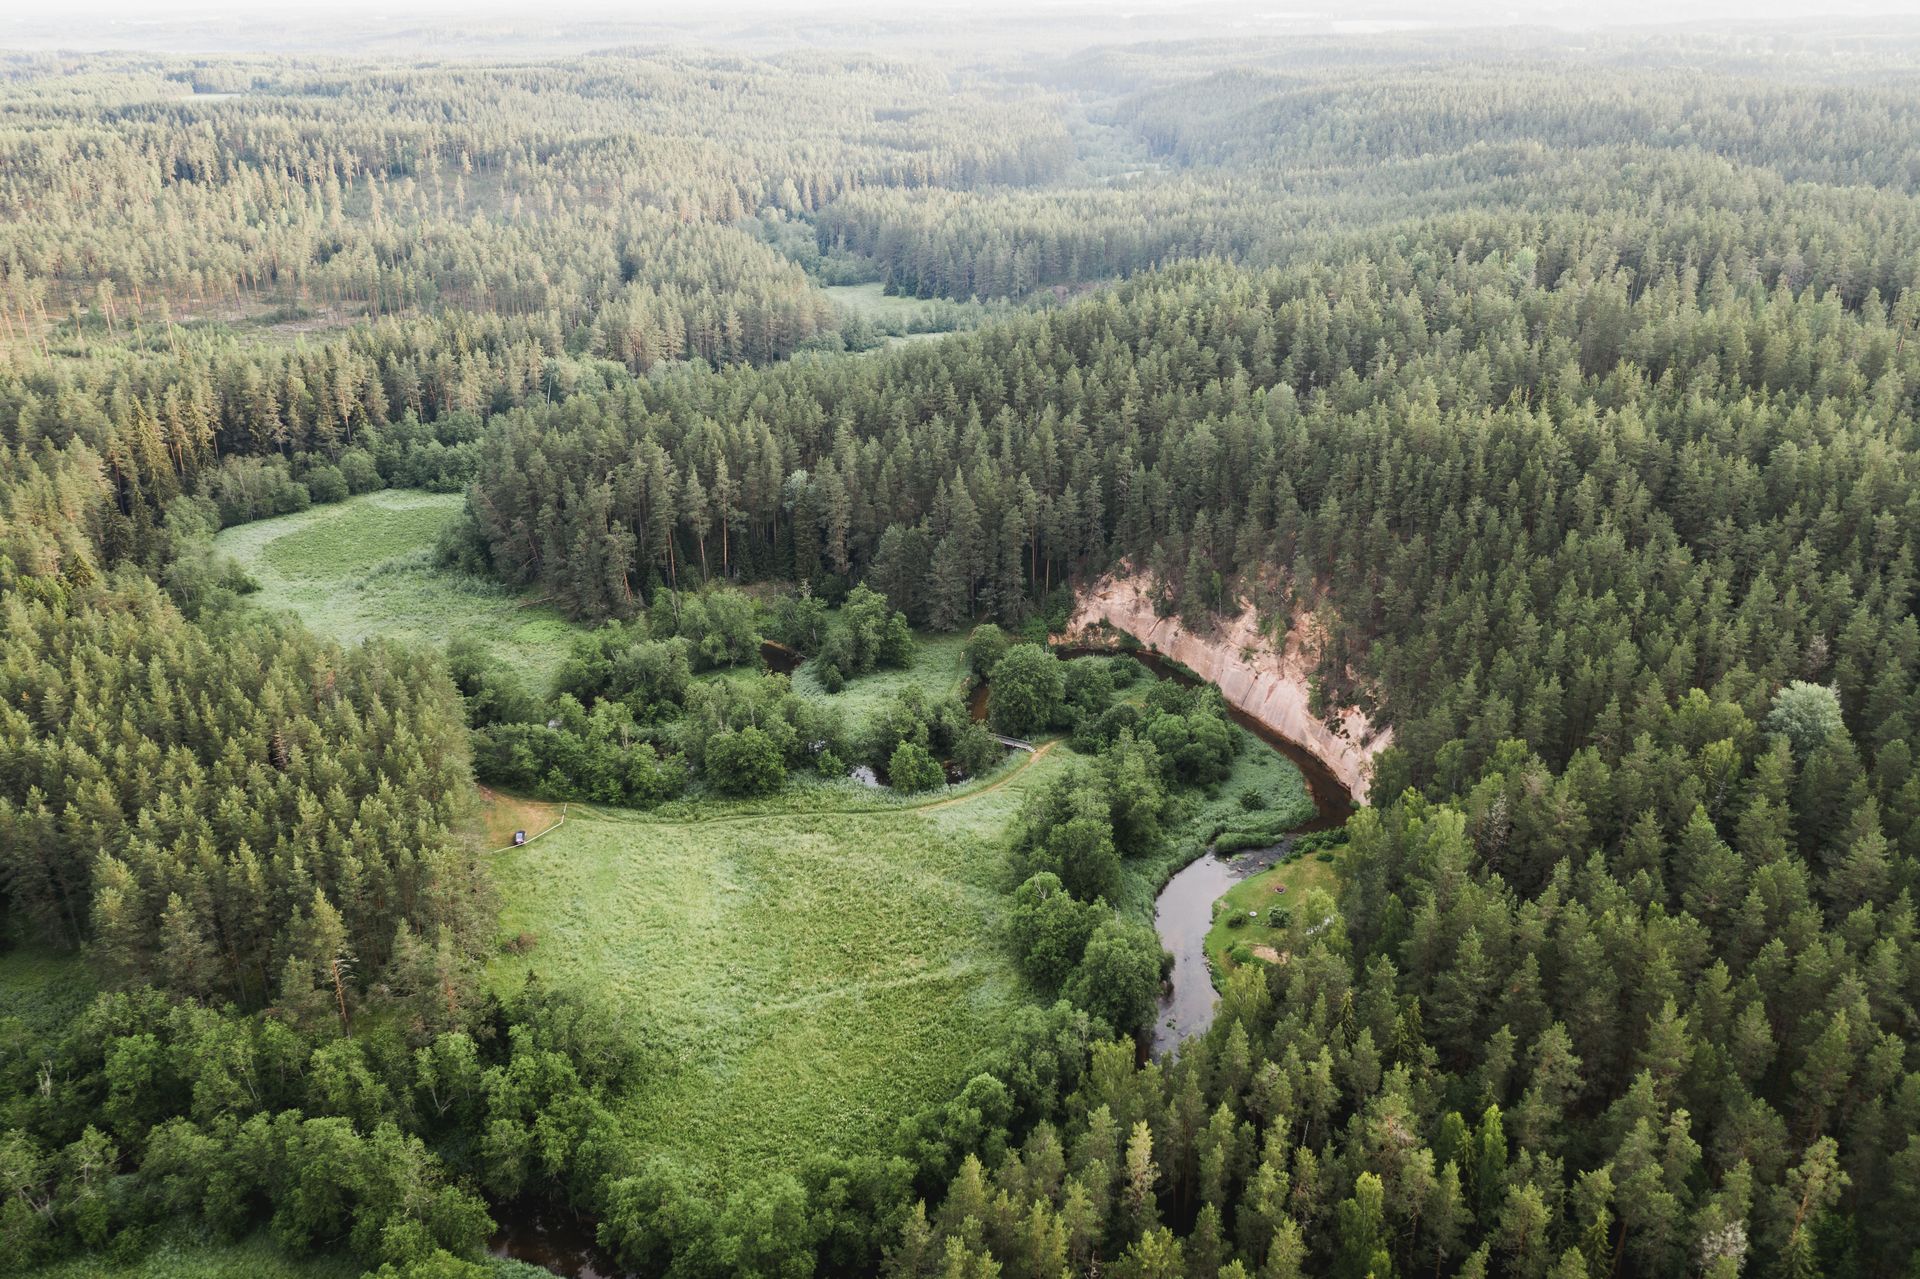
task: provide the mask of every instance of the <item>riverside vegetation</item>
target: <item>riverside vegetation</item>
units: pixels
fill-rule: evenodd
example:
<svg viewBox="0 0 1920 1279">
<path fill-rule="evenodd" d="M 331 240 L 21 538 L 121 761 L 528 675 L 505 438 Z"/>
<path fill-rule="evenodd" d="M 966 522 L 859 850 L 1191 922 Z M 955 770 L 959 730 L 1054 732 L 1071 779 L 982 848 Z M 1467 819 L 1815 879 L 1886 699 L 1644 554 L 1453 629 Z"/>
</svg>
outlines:
<svg viewBox="0 0 1920 1279">
<path fill-rule="evenodd" d="M 1046 20 L 1029 49 L 956 52 L 926 31 L 880 56 L 839 47 L 417 58 L 19 54 L 0 74 L 0 1268 L 46 1274 L 351 1274 L 440 1279 L 515 1273 L 485 1240 L 538 1212 L 585 1222 L 612 1263 L 641 1274 L 906 1277 L 1909 1276 L 1919 1243 L 1920 733 L 1920 41 L 1910 32 L 1594 33 L 1102 43 Z M 1360 707 L 1393 733 L 1362 809 L 1293 872 L 1311 902 L 1222 945 L 1212 1028 L 1160 1059 L 1138 1050 L 1162 977 L 1151 893 L 1184 858 L 1281 834 L 1303 795 L 1296 775 L 1253 751 L 1213 694 L 1045 648 L 1081 583 L 1127 565 L 1197 632 L 1252 605 L 1272 635 L 1315 635 L 1315 711 Z M 564 826 L 494 854 L 480 787 L 568 807 Z M 1043 747 L 1008 759 L 991 732 Z"/>
</svg>

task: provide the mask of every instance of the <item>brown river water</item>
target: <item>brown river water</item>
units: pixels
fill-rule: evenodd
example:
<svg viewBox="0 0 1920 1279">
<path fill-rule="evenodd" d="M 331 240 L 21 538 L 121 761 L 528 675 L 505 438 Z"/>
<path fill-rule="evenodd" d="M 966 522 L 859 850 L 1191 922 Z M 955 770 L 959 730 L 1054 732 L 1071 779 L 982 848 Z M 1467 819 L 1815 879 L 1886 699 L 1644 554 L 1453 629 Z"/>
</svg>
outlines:
<svg viewBox="0 0 1920 1279">
<path fill-rule="evenodd" d="M 1314 816 L 1279 844 L 1223 858 L 1206 852 L 1170 878 L 1156 899 L 1155 927 L 1163 946 L 1175 956 L 1172 976 L 1164 992 L 1150 1047 L 1155 1055 L 1169 1054 L 1180 1042 L 1204 1032 L 1212 1021 L 1218 1001 L 1203 946 L 1215 901 L 1236 883 L 1285 857 L 1294 835 L 1339 827 L 1356 808 L 1345 786 L 1314 755 L 1237 708 L 1228 705 L 1228 715 L 1249 732 L 1287 757 L 1302 772 L 1315 808 Z M 594 1225 L 561 1209 L 506 1204 L 495 1211 L 501 1227 L 488 1245 L 493 1254 L 540 1266 L 565 1279 L 620 1279 L 627 1274 L 596 1246 Z M 1150 652 L 1060 645 L 1054 651 L 1064 658 L 1091 655 L 1129 655 L 1157 675 L 1192 687 L 1202 681 Z M 768 640 L 761 649 L 768 668 L 788 674 L 804 660 L 801 654 Z M 972 691 L 969 707 L 974 719 L 985 720 L 988 692 L 983 680 Z"/>
</svg>

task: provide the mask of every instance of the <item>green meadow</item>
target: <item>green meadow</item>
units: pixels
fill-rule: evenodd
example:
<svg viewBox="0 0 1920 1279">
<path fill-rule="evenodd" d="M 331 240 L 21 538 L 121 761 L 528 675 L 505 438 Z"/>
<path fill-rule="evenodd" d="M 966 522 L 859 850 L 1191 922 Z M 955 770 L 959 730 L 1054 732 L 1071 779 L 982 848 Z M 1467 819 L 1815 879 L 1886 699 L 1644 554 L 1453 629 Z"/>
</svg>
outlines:
<svg viewBox="0 0 1920 1279">
<path fill-rule="evenodd" d="M 532 933 L 534 950 L 495 962 L 495 984 L 511 988 L 530 969 L 602 1006 L 642 1050 L 643 1064 L 625 1116 L 635 1136 L 711 1180 L 793 1165 L 809 1150 L 862 1150 L 885 1138 L 903 1114 L 952 1094 L 978 1051 L 994 1042 L 1009 1011 L 1031 998 L 1003 941 L 1003 835 L 1030 791 L 1065 765 L 1064 749 L 1036 756 L 1019 754 L 993 774 L 926 801 L 902 802 L 848 785 L 809 787 L 754 808 L 702 804 L 674 817 L 574 806 L 562 828 L 492 861 L 503 899 L 502 936 Z"/>
<path fill-rule="evenodd" d="M 916 633 L 913 659 L 907 667 L 881 669 L 849 679 L 840 692 L 828 694 L 814 674 L 815 664 L 809 660 L 793 672 L 793 688 L 801 696 L 816 697 L 841 710 L 850 725 L 868 722 L 883 703 L 912 687 L 918 687 L 931 701 L 962 692 L 968 672 L 964 653 L 965 635 Z"/>
<path fill-rule="evenodd" d="M 386 489 L 287 516 L 227 528 L 216 537 L 215 549 L 237 561 L 261 588 L 250 599 L 262 608 L 295 612 L 314 632 L 349 645 L 376 635 L 439 646 L 458 635 L 478 638 L 498 663 L 522 673 L 535 687 L 544 688 L 565 657 L 567 641 L 577 628 L 556 609 L 516 593 L 488 579 L 446 570 L 434 564 L 435 539 L 459 516 L 465 499 L 460 495 Z"/>
<path fill-rule="evenodd" d="M 1217 984 L 1224 983 L 1225 975 L 1245 962 L 1277 962 L 1287 931 L 1269 926 L 1268 916 L 1274 909 L 1301 910 L 1309 893 L 1317 890 L 1335 898 L 1339 888 L 1338 860 L 1322 861 L 1316 853 L 1296 856 L 1238 883 L 1214 903 L 1213 920 L 1203 945 Z"/>
<path fill-rule="evenodd" d="M 1073 753 L 1057 741 L 1037 756 L 1014 752 L 991 774 L 912 801 L 850 782 L 795 781 L 777 795 L 749 802 L 690 797 L 649 813 L 581 805 L 558 807 L 488 792 L 473 837 L 498 850 L 516 828 L 542 832 L 530 844 L 491 855 L 501 901 L 500 938 L 522 943 L 495 960 L 490 980 L 504 992 L 534 973 L 591 1001 L 631 1039 L 641 1063 L 622 1116 L 635 1138 L 712 1183 L 795 1164 L 805 1151 L 873 1147 L 911 1110 L 951 1095 L 1015 1008 L 1033 999 L 1004 939 L 1006 837 L 1030 791 L 1072 765 Z M 224 531 L 216 543 L 259 583 L 258 605 L 295 612 L 314 630 L 349 644 L 374 635 L 438 645 L 454 634 L 478 636 L 496 660 L 542 681 L 551 678 L 577 629 L 552 609 L 434 564 L 434 540 L 461 512 L 458 496 L 392 490 Z M 1303 781 L 1290 763 L 1249 736 L 1226 785 L 1187 800 L 1162 856 L 1130 864 L 1121 907 L 1148 919 L 1159 884 L 1218 835 L 1310 812 Z M 805 664 L 793 673 L 795 691 L 835 705 L 854 726 L 868 721 L 886 700 L 914 687 L 933 699 L 961 693 L 967 676 L 963 636 L 918 635 L 911 664 L 862 676 L 830 696 Z M 52 963 L 0 971 L 0 1008 L 12 983 L 68 981 Z M 1248 811 L 1236 797 L 1257 790 L 1265 806 Z M 757 671 L 725 671 L 701 679 L 758 678 Z"/>
</svg>

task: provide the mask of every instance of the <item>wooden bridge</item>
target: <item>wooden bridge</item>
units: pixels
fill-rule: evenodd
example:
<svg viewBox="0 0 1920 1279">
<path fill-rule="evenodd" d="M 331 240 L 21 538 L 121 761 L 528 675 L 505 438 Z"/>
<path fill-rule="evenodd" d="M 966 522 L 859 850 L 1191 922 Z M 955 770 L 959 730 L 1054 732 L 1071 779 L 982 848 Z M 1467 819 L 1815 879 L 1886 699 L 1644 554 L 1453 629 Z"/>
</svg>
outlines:
<svg viewBox="0 0 1920 1279">
<path fill-rule="evenodd" d="M 1035 753 L 1038 749 L 1033 743 L 1019 739 L 999 734 L 992 733 L 988 734 L 997 742 L 1009 748 L 1021 750 L 1030 753 Z"/>
</svg>

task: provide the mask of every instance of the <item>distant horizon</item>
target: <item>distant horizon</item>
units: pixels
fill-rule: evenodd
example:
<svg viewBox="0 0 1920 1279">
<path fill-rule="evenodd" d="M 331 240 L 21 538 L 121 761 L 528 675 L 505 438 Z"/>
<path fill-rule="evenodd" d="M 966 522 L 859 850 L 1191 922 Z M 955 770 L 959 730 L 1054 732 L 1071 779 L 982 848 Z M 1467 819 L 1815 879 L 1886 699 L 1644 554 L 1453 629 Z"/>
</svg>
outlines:
<svg viewBox="0 0 1920 1279">
<path fill-rule="evenodd" d="M 906 4 L 780 3 L 775 0 L 724 0 L 693 12 L 677 7 L 575 0 L 534 10 L 508 3 L 463 4 L 458 0 L 412 0 L 398 8 L 366 0 L 264 8 L 254 0 L 80 0 L 75 4 L 0 17 L 0 49 L 18 52 L 290 53 L 356 51 L 426 55 L 511 43 L 527 52 L 585 51 L 629 40 L 721 44 L 850 46 L 1005 41 L 1011 34 L 1045 28 L 1092 46 L 1186 38 L 1229 37 L 1247 32 L 1360 39 L 1440 30 L 1657 31 L 1700 27 L 1798 34 L 1845 36 L 1864 23 L 1920 24 L 1920 0 L 1841 0 L 1819 6 L 1806 0 L 1761 0 L 1746 4 L 1704 0 L 1674 4 L 1632 0 L 1597 11 L 1579 0 L 1523 5 L 1501 1 L 1450 3 L 1398 0 L 1335 6 L 1288 3 L 1238 5 L 1209 0 L 1154 0 L 1118 12 L 1081 0 L 965 4 L 942 0 Z"/>
</svg>

